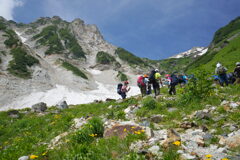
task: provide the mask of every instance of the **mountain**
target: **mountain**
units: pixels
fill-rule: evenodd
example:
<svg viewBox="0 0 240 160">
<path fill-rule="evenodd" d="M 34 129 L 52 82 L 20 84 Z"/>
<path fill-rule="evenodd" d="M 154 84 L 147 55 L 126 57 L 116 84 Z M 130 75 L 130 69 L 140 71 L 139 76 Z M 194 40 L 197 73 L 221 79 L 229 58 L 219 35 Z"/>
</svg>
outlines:
<svg viewBox="0 0 240 160">
<path fill-rule="evenodd" d="M 212 73 L 213 73 L 217 63 L 219 62 L 221 63 L 228 68 L 231 73 L 235 67 L 235 63 L 240 61 L 240 17 L 237 17 L 237 18 L 231 21 L 230 23 L 216 31 L 212 41 L 207 52 L 207 53 L 202 56 L 197 58 L 197 60 L 188 65 L 186 69 L 187 72 L 193 72 L 202 68 Z"/>
<path fill-rule="evenodd" d="M 169 58 L 177 58 L 192 57 L 197 57 L 203 55 L 207 52 L 208 48 L 204 47 L 193 47 L 193 48 L 189 50 L 175 55 Z"/>
<path fill-rule="evenodd" d="M 30 24 L 17 23 L 13 21 L 8 21 L 1 17 L 0 22 L 0 72 L 1 80 L 0 85 L 1 89 L 0 93 L 0 97 L 1 104 L 0 109 L 16 107 L 20 108 L 29 106 L 40 101 L 48 102 L 48 105 L 53 105 L 62 99 L 66 99 L 71 103 L 75 104 L 91 102 L 95 99 L 117 98 L 120 96 L 116 94 L 116 86 L 119 81 L 128 80 L 135 85 L 136 75 L 148 71 L 153 67 L 146 63 L 143 59 L 138 57 L 124 49 L 113 45 L 105 41 L 96 25 L 85 24 L 81 19 L 76 19 L 71 22 L 64 21 L 59 17 L 55 16 L 51 18 L 47 17 L 40 18 Z M 133 87 L 130 95 L 136 94 L 137 87 Z"/>
</svg>

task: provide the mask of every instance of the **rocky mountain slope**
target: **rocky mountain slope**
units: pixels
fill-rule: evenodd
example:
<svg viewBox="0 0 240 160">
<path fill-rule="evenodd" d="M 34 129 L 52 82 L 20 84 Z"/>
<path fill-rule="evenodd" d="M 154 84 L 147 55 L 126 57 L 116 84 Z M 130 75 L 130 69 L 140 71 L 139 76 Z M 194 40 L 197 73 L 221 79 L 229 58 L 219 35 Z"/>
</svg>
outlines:
<svg viewBox="0 0 240 160">
<path fill-rule="evenodd" d="M 117 98 L 116 89 L 116 84 L 120 81 L 128 79 L 135 85 L 136 74 L 146 71 L 151 67 L 142 60 L 131 53 L 121 48 L 116 47 L 105 41 L 98 28 L 94 25 L 85 24 L 82 20 L 76 19 L 71 22 L 67 22 L 56 16 L 51 18 L 40 18 L 36 21 L 29 24 L 18 23 L 11 21 L 7 21 L 3 18 L 0 19 L 0 57 L 1 61 L 0 66 L 0 73 L 1 79 L 0 83 L 1 89 L 0 94 L 1 108 L 18 108 L 30 106 L 38 101 L 45 101 L 49 105 L 53 105 L 63 99 L 67 100 L 74 104 L 83 103 L 87 103 L 94 100 L 94 98 L 100 99 L 111 98 Z M 131 95 L 135 95 L 136 89 L 133 87 Z M 83 95 L 91 95 L 92 98 L 87 98 Z M 73 93 L 78 96 L 72 97 Z M 99 97 L 100 92 L 103 92 Z"/>
</svg>

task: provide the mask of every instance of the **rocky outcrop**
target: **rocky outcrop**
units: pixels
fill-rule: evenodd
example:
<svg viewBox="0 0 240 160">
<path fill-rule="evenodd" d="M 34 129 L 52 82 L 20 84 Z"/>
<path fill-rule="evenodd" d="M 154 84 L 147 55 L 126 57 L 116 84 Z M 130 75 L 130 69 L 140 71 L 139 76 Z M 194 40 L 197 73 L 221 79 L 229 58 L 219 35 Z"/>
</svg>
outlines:
<svg viewBox="0 0 240 160">
<path fill-rule="evenodd" d="M 47 110 L 47 106 L 46 103 L 42 102 L 38 103 L 32 106 L 32 111 L 35 112 L 45 112 Z"/>
</svg>

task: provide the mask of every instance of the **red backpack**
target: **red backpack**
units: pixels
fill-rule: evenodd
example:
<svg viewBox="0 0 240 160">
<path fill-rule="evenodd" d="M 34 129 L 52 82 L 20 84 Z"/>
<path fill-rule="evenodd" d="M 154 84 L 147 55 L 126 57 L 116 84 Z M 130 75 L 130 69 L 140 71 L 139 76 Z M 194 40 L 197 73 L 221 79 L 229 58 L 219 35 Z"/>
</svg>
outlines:
<svg viewBox="0 0 240 160">
<path fill-rule="evenodd" d="M 142 76 L 138 77 L 137 84 L 139 87 L 145 86 L 144 79 L 144 78 L 145 77 Z"/>
</svg>

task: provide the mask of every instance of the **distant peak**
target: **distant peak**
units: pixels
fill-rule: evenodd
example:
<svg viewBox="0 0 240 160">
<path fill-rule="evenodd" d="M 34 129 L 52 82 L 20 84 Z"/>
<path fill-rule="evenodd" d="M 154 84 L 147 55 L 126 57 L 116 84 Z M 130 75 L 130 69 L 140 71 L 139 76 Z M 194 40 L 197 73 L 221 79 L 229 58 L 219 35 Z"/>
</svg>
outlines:
<svg viewBox="0 0 240 160">
<path fill-rule="evenodd" d="M 74 19 L 72 22 L 75 23 L 84 24 L 85 22 L 79 18 Z"/>
<path fill-rule="evenodd" d="M 55 20 L 62 20 L 61 17 L 57 16 L 54 16 L 50 19 Z"/>
</svg>

